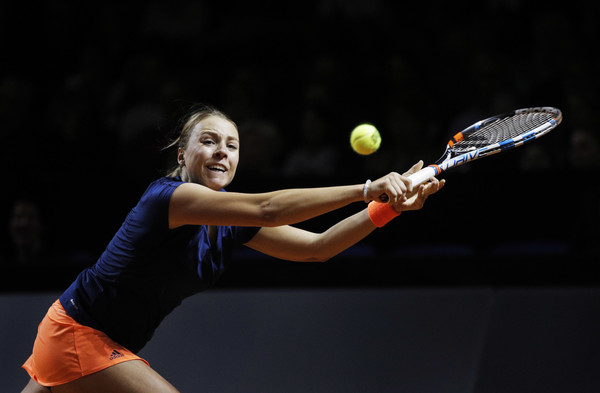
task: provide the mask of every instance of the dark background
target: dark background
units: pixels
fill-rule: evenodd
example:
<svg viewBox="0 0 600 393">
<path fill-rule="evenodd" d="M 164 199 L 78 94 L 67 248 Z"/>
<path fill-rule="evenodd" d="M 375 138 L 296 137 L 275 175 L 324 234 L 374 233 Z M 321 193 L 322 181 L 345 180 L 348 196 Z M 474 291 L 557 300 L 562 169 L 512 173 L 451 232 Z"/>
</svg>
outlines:
<svg viewBox="0 0 600 393">
<path fill-rule="evenodd" d="M 184 108 L 192 102 L 211 102 L 232 116 L 240 127 L 242 163 L 230 190 L 256 192 L 282 188 L 365 183 L 392 170 L 403 171 L 419 159 L 435 162 L 448 138 L 479 119 L 521 107 L 556 106 L 564 112 L 563 125 L 534 144 L 447 172 L 447 187 L 420 211 L 406 213 L 326 264 L 289 264 L 242 249 L 216 289 L 189 299 L 165 320 L 141 356 L 183 392 L 597 392 L 599 385 L 598 253 L 600 208 L 598 131 L 593 119 L 599 105 L 598 3 L 569 1 L 559 4 L 512 0 L 485 0 L 469 6 L 436 0 L 427 2 L 335 0 L 269 3 L 235 1 L 82 3 L 59 0 L 44 3 L 0 2 L 0 135 L 3 184 L 0 193 L 0 351 L 0 378 L 6 391 L 18 391 L 28 379 L 19 367 L 30 353 L 37 325 L 48 307 L 83 267 L 92 265 L 148 184 L 170 166 L 175 153 L 160 150 L 176 132 L 175 125 Z M 382 131 L 382 148 L 366 158 L 352 153 L 349 144 L 350 129 L 362 122 L 372 122 Z M 299 225 L 319 231 L 365 206 L 359 203 Z M 39 241 L 39 252 L 18 254 L 15 238 L 29 250 Z M 14 206 L 27 207 L 29 213 L 16 216 Z"/>
<path fill-rule="evenodd" d="M 423 211 L 407 213 L 327 264 L 292 264 L 241 251 L 221 287 L 274 286 L 598 285 L 595 269 L 599 241 L 600 193 L 596 179 L 600 167 L 597 130 L 592 120 L 598 105 L 598 4 L 570 2 L 558 6 L 524 1 L 482 1 L 471 7 L 435 0 L 418 5 L 404 2 L 322 0 L 280 4 L 226 1 L 77 4 L 60 0 L 37 6 L 9 1 L 0 5 L 0 129 L 4 183 L 0 194 L 2 221 L 0 258 L 2 290 L 61 290 L 82 267 L 92 264 L 150 181 L 162 175 L 172 163 L 174 152 L 160 150 L 176 134 L 176 123 L 187 104 L 204 101 L 222 109 L 238 123 L 242 139 L 241 166 L 229 190 L 255 192 L 284 188 L 363 183 L 392 171 L 404 171 L 420 158 L 427 163 L 436 161 L 449 137 L 477 120 L 521 107 L 554 105 L 563 111 L 564 123 L 555 131 L 531 145 L 446 173 L 447 189 L 429 200 Z M 14 203 L 27 198 L 40 208 L 38 232 L 43 244 L 40 256 L 28 261 L 18 260 L 9 231 Z M 348 141 L 351 128 L 365 121 L 377 125 L 384 140 L 378 153 L 364 158 L 352 152 Z M 364 206 L 356 204 L 300 225 L 318 232 Z"/>
</svg>

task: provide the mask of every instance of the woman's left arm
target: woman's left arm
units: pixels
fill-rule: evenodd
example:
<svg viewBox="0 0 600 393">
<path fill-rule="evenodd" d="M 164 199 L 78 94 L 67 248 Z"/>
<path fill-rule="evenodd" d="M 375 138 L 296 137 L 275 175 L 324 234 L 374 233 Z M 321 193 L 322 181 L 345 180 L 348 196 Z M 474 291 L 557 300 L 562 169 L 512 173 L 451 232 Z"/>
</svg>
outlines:
<svg viewBox="0 0 600 393">
<path fill-rule="evenodd" d="M 302 262 L 319 262 L 326 261 L 360 241 L 376 228 L 369 217 L 368 209 L 363 210 L 337 223 L 322 233 L 315 233 L 287 225 L 275 227 L 263 227 L 246 245 L 251 248 L 271 256 L 281 259 Z M 444 185 L 444 181 L 439 182 L 435 179 L 426 185 L 420 186 L 408 200 L 394 207 L 400 211 L 421 209 L 428 196 L 440 190 Z"/>
<path fill-rule="evenodd" d="M 264 227 L 245 245 L 251 248 L 271 256 L 281 259 L 300 262 L 322 262 L 327 260 L 361 240 L 376 228 L 369 218 L 367 210 L 364 210 L 349 217 L 336 224 L 323 233 L 315 233 L 287 225 L 275 227 Z"/>
</svg>

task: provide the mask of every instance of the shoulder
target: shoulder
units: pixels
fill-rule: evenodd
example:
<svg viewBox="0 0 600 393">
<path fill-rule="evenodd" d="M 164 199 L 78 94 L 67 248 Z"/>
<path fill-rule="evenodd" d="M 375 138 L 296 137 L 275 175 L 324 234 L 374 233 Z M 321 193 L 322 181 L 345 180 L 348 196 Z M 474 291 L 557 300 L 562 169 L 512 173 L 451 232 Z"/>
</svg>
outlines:
<svg viewBox="0 0 600 393">
<path fill-rule="evenodd" d="M 186 183 L 179 178 L 173 177 L 162 177 L 149 184 L 145 194 L 152 193 L 172 193 L 175 189 L 181 185 Z"/>
<path fill-rule="evenodd" d="M 153 221 L 159 220 L 162 226 L 167 221 L 167 215 L 171 198 L 174 192 L 180 185 L 186 183 L 177 178 L 167 177 L 162 177 L 150 183 L 136 205 L 131 211 L 127 221 L 144 221 L 148 226 L 148 220 Z"/>
<path fill-rule="evenodd" d="M 173 193 L 180 185 L 185 184 L 181 179 L 172 177 L 162 177 L 149 184 L 148 188 L 146 190 L 142 196 L 140 202 L 146 202 L 150 200 L 156 200 L 169 201 Z"/>
</svg>

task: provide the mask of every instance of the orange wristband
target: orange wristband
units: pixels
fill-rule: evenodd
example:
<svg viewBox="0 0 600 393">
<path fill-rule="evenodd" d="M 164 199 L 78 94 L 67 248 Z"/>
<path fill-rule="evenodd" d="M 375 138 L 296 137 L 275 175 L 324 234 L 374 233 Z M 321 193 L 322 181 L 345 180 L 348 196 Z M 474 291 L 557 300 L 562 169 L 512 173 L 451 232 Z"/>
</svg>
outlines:
<svg viewBox="0 0 600 393">
<path fill-rule="evenodd" d="M 378 227 L 382 227 L 401 213 L 395 211 L 388 203 L 382 203 L 371 201 L 368 205 L 368 211 L 369 217 L 374 224 Z"/>
</svg>

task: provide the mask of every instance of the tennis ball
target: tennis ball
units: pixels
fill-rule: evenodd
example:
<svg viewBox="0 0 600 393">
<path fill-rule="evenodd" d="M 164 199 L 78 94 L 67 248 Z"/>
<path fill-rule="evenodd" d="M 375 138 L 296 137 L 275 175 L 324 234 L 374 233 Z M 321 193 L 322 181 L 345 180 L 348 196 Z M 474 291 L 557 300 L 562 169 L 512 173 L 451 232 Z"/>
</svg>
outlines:
<svg viewBox="0 0 600 393">
<path fill-rule="evenodd" d="M 350 137 L 350 143 L 354 151 L 362 155 L 368 155 L 377 151 L 381 143 L 381 137 L 377 128 L 370 124 L 361 124 L 354 128 Z"/>
</svg>

